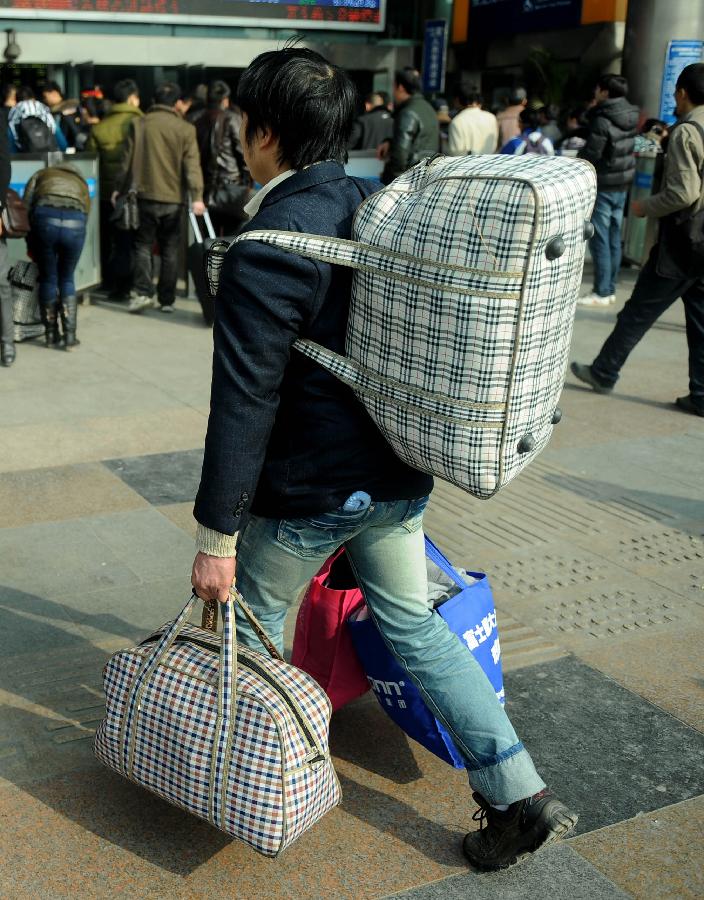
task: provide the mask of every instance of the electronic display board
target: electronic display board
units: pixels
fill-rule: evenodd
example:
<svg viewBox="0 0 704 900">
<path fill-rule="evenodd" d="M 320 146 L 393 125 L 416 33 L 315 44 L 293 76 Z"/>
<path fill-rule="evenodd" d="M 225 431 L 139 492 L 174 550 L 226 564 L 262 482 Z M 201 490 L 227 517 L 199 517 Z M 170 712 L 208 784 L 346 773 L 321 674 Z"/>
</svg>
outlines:
<svg viewBox="0 0 704 900">
<path fill-rule="evenodd" d="M 332 28 L 379 31 L 385 27 L 386 0 L 0 0 L 0 18 L 64 19 L 127 21 L 137 22 L 279 28 Z"/>
</svg>

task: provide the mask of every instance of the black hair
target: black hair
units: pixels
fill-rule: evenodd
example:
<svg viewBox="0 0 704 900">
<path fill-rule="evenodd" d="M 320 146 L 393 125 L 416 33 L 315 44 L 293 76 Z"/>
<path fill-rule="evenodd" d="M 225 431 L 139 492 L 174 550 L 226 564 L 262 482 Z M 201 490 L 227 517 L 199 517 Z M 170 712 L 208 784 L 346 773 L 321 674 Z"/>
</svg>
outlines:
<svg viewBox="0 0 704 900">
<path fill-rule="evenodd" d="M 114 86 L 113 91 L 113 97 L 116 103 L 123 103 L 127 101 L 130 96 L 135 95 L 139 96 L 139 88 L 136 82 L 133 79 L 127 78 L 117 82 Z"/>
<path fill-rule="evenodd" d="M 540 122 L 538 110 L 532 109 L 526 107 L 519 113 L 519 118 L 522 125 L 526 128 L 530 128 L 534 130 L 540 128 Z"/>
<path fill-rule="evenodd" d="M 378 94 L 381 98 L 384 106 L 388 106 L 391 101 L 391 97 L 389 93 L 385 91 L 378 91 Z"/>
<path fill-rule="evenodd" d="M 101 119 L 105 116 L 105 111 L 103 99 L 91 96 L 81 97 L 80 104 L 86 111 L 91 118 L 96 118 Z"/>
<path fill-rule="evenodd" d="M 156 89 L 154 95 L 154 100 L 156 104 L 173 107 L 182 96 L 182 92 L 180 87 L 177 83 L 168 81 L 159 84 Z"/>
<path fill-rule="evenodd" d="M 396 71 L 394 75 L 394 84 L 403 88 L 411 95 L 418 93 L 422 90 L 421 76 L 417 69 L 410 67 L 406 67 Z"/>
<path fill-rule="evenodd" d="M 691 103 L 697 106 L 704 104 L 704 63 L 694 63 L 685 67 L 680 74 L 676 83 L 676 87 L 685 91 Z"/>
<path fill-rule="evenodd" d="M 382 98 L 381 92 L 376 91 L 372 91 L 365 96 L 365 103 L 367 103 L 374 107 L 376 107 L 380 105 L 384 105 L 383 96 Z"/>
<path fill-rule="evenodd" d="M 32 100 L 36 99 L 35 94 L 32 88 L 26 85 L 22 85 L 17 88 L 16 93 L 16 98 L 17 102 L 28 100 Z"/>
<path fill-rule="evenodd" d="M 515 106 L 527 101 L 527 93 L 525 87 L 517 87 L 512 89 L 509 100 L 510 105 Z"/>
<path fill-rule="evenodd" d="M 208 85 L 207 94 L 207 103 L 210 108 L 218 108 L 223 100 L 230 97 L 231 91 L 228 85 L 223 80 L 214 80 Z"/>
<path fill-rule="evenodd" d="M 628 83 L 625 77 L 616 74 L 608 73 L 601 76 L 597 82 L 597 87 L 601 90 L 607 91 L 610 99 L 622 97 L 626 96 L 628 92 Z"/>
<path fill-rule="evenodd" d="M 314 51 L 299 47 L 289 47 L 279 50 L 266 52 L 256 57 L 240 77 L 237 94 L 238 105 L 246 117 L 245 139 L 250 144 L 258 133 L 268 130 L 280 144 L 279 164 L 287 163 L 296 171 L 319 161 L 332 159 L 342 163 L 347 159 L 346 147 L 356 114 L 357 96 L 355 87 L 345 72 Z"/>
<path fill-rule="evenodd" d="M 460 80 L 455 86 L 454 91 L 454 96 L 458 99 L 462 106 L 467 106 L 473 104 L 477 104 L 481 105 L 483 102 L 483 97 L 477 86 Z"/>
<path fill-rule="evenodd" d="M 50 80 L 49 81 L 43 82 L 40 87 L 40 92 L 42 93 L 55 91 L 55 92 L 59 93 L 63 100 L 64 94 L 63 90 L 61 87 L 56 81 Z"/>
<path fill-rule="evenodd" d="M 664 134 L 667 129 L 667 125 L 664 121 L 654 118 L 649 118 L 644 122 L 640 132 L 642 134 L 646 134 L 651 131 L 655 131 L 656 134 Z"/>
</svg>

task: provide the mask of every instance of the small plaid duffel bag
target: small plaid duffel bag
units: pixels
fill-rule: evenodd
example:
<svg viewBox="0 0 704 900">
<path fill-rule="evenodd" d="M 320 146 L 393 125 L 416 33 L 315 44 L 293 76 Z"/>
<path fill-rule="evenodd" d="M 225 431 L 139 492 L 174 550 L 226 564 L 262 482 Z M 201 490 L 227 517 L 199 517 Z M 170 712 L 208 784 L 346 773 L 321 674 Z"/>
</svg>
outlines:
<svg viewBox="0 0 704 900">
<path fill-rule="evenodd" d="M 236 591 L 224 607 L 223 636 L 187 623 L 197 597 L 192 596 L 177 619 L 135 647 L 115 653 L 105 667 L 106 716 L 98 728 L 95 740 L 95 753 L 104 764 L 173 804 L 192 813 L 267 856 L 276 856 L 341 800 L 341 792 L 328 750 L 328 732 L 331 709 L 326 694 L 313 678 L 282 659 Z M 270 655 L 237 646 L 234 601 L 239 602 Z"/>
<path fill-rule="evenodd" d="M 596 189 L 595 169 L 584 160 L 539 156 L 481 155 L 432 159 L 414 166 L 384 189 L 366 198 L 356 212 L 351 240 L 284 231 L 245 230 L 235 241 L 258 241 L 301 256 L 354 269 L 345 357 L 302 337 L 293 345 L 351 387 L 400 458 L 414 467 L 444 479 L 485 500 L 510 482 L 546 445 L 561 414 L 557 408 L 564 381 L 574 317 Z M 224 248 L 221 243 L 212 247 L 213 264 Z M 214 282 L 217 265 L 207 263 Z"/>
</svg>

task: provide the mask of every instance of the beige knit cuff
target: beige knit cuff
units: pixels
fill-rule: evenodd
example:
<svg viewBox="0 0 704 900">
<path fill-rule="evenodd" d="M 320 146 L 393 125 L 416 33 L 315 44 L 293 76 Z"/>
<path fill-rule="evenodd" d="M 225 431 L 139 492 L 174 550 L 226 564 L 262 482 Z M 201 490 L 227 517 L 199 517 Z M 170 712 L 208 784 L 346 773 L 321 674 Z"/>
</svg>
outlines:
<svg viewBox="0 0 704 900">
<path fill-rule="evenodd" d="M 237 532 L 233 535 L 224 534 L 212 529 L 209 529 L 198 522 L 196 537 L 196 544 L 197 550 L 205 554 L 217 557 L 234 557 L 236 554 L 236 548 Z"/>
</svg>

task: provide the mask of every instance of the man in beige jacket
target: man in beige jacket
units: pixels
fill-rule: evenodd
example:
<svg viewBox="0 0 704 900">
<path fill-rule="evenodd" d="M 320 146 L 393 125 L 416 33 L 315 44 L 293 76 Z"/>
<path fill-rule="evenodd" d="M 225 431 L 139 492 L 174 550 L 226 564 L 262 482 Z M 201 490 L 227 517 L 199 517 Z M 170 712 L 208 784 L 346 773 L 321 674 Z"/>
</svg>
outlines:
<svg viewBox="0 0 704 900">
<path fill-rule="evenodd" d="M 704 62 L 687 66 L 677 81 L 675 95 L 678 122 L 671 131 L 661 190 L 650 198 L 632 203 L 631 214 L 640 217 L 650 216 L 661 220 L 659 238 L 640 274 L 632 295 L 618 316 L 616 326 L 591 365 L 573 362 L 570 367 L 574 375 L 599 393 L 607 394 L 611 391 L 629 354 L 663 312 L 681 297 L 684 303 L 689 354 L 689 394 L 678 398 L 675 405 L 683 411 L 704 417 L 704 268 L 693 249 L 686 233 L 687 223 L 704 210 Z M 704 229 L 701 215 L 696 220 L 700 231 Z"/>
<path fill-rule="evenodd" d="M 499 130 L 497 119 L 491 112 L 482 109 L 483 98 L 476 87 L 461 82 L 455 87 L 454 96 L 455 104 L 460 110 L 450 123 L 448 134 L 448 155 L 457 156 L 472 154 L 491 154 L 496 152 Z"/>
<path fill-rule="evenodd" d="M 181 91 L 177 83 L 165 82 L 156 88 L 155 101 L 143 119 L 132 124 L 126 145 L 123 167 L 118 182 L 123 193 L 133 185 L 138 193 L 139 225 L 135 236 L 133 292 L 128 311 L 138 313 L 147 308 L 159 306 L 162 312 L 173 312 L 178 270 L 178 250 L 183 208 L 188 198 L 194 213 L 201 216 L 205 210 L 203 199 L 203 179 L 195 128 L 183 119 L 176 107 L 181 97 Z M 157 293 L 158 303 L 153 299 L 152 266 L 152 249 L 155 242 L 159 245 L 161 263 Z"/>
</svg>

